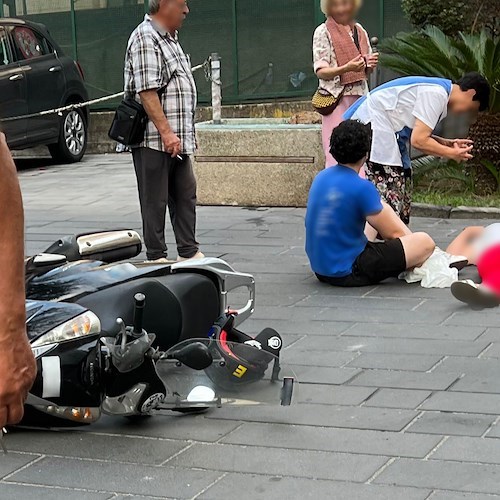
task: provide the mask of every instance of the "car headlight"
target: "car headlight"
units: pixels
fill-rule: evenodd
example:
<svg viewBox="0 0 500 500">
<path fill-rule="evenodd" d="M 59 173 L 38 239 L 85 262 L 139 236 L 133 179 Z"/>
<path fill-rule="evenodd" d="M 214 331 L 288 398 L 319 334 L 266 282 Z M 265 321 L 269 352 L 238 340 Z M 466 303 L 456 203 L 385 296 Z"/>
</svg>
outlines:
<svg viewBox="0 0 500 500">
<path fill-rule="evenodd" d="M 58 343 L 78 338 L 99 334 L 101 330 L 101 324 L 99 319 L 92 311 L 88 311 L 58 326 L 42 336 L 30 345 L 33 347 L 38 347 L 49 344 Z"/>
</svg>

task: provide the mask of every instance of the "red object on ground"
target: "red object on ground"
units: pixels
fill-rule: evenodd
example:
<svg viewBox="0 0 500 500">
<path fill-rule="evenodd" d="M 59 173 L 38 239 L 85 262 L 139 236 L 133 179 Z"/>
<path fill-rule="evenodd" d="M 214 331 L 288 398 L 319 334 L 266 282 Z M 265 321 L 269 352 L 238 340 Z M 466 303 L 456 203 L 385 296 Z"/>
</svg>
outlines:
<svg viewBox="0 0 500 500">
<path fill-rule="evenodd" d="M 500 244 L 488 249 L 480 258 L 477 264 L 477 267 L 484 284 L 491 290 L 500 296 Z"/>
</svg>

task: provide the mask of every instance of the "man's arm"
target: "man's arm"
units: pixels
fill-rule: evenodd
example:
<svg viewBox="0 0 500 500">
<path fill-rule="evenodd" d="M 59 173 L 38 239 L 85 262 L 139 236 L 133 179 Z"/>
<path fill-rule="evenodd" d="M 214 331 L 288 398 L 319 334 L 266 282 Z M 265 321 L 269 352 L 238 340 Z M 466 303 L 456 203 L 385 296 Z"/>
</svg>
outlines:
<svg viewBox="0 0 500 500">
<path fill-rule="evenodd" d="M 382 211 L 367 217 L 367 221 L 380 235 L 385 241 L 400 238 L 411 234 L 410 230 L 401 220 L 390 206 L 386 203 L 382 202 L 383 207 Z"/>
<path fill-rule="evenodd" d="M 471 152 L 473 148 L 473 144 L 468 144 L 466 140 L 462 141 L 457 140 L 448 142 L 444 139 L 434 136 L 432 129 L 419 119 L 416 119 L 415 126 L 412 133 L 411 140 L 412 146 L 426 154 L 451 159 L 458 162 L 463 162 L 473 158 Z"/>
<path fill-rule="evenodd" d="M 172 130 L 172 129 L 166 117 L 158 95 L 158 91 L 156 90 L 146 90 L 139 93 L 141 101 L 151 121 L 152 121 L 159 132 L 166 150 L 173 158 L 180 154 L 182 146 L 181 141 Z"/>
<path fill-rule="evenodd" d="M 18 423 L 22 419 L 24 403 L 36 375 L 36 364 L 26 334 L 25 292 L 24 277 L 24 220 L 22 199 L 15 166 L 6 143 L 5 135 L 0 132 L 0 173 L 2 180 L 0 184 L 0 198 L 2 205 L 0 212 L 0 360 L 0 428 L 8 424 Z"/>
</svg>

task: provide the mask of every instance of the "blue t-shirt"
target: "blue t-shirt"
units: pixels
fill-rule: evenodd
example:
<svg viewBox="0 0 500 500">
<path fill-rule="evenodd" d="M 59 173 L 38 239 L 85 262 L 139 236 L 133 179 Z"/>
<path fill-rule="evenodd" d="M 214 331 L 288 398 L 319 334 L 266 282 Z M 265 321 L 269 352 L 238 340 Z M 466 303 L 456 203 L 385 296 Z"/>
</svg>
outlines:
<svg viewBox="0 0 500 500">
<path fill-rule="evenodd" d="M 380 195 L 375 187 L 370 181 L 360 178 L 357 172 L 350 168 L 340 165 L 326 169 L 318 174 L 313 183 L 309 195 L 306 218 L 306 250 L 313 271 L 319 275 L 331 277 L 344 277 L 351 274 L 353 263 L 366 247 L 367 241 L 364 232 L 367 217 L 379 213 L 383 208 Z"/>
</svg>

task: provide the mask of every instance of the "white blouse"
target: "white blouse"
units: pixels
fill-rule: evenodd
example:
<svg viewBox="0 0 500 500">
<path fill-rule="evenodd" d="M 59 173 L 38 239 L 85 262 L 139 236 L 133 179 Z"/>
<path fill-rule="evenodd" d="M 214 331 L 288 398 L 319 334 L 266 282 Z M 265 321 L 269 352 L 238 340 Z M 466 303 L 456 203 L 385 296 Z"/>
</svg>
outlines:
<svg viewBox="0 0 500 500">
<path fill-rule="evenodd" d="M 313 39 L 313 51 L 314 71 L 316 72 L 322 68 L 334 68 L 338 66 L 336 55 L 333 47 L 333 43 L 327 27 L 323 22 L 315 31 Z M 341 94 L 343 88 L 344 90 L 344 95 L 357 96 L 362 96 L 367 94 L 369 90 L 368 84 L 366 79 L 360 82 L 349 84 L 344 87 L 341 83 L 341 77 L 338 76 L 331 80 L 325 80 L 319 79 L 319 87 L 329 92 L 336 97 Z M 368 34 L 360 24 L 356 24 L 357 28 L 364 33 L 368 39 Z"/>
</svg>

